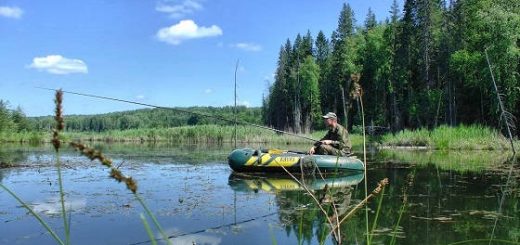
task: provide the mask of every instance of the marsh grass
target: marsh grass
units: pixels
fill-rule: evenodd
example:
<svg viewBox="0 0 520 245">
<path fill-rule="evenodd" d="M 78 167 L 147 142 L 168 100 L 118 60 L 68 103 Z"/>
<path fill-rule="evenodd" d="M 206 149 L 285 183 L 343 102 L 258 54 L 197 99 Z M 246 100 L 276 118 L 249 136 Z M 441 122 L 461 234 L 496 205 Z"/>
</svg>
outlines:
<svg viewBox="0 0 520 245">
<path fill-rule="evenodd" d="M 0 133 L 0 143 L 6 143 L 10 142 L 35 144 L 47 142 L 51 141 L 50 140 L 48 135 L 49 134 L 45 132 L 29 131 L 13 132 L 7 131 L 3 131 L 1 132 Z"/>
<path fill-rule="evenodd" d="M 75 139 L 91 141 L 104 141 L 109 142 L 114 141 L 123 142 L 127 141 L 140 142 L 163 142 L 195 144 L 196 143 L 230 143 L 234 142 L 234 126 L 210 125 L 198 125 L 196 126 L 185 126 L 169 128 L 149 129 L 134 129 L 122 131 L 110 131 L 97 133 L 89 132 L 69 132 L 65 135 L 70 139 Z M 237 141 L 245 143 L 279 143 L 292 144 L 296 143 L 309 142 L 309 140 L 289 135 L 278 134 L 267 130 L 248 126 L 237 126 Z"/>
<path fill-rule="evenodd" d="M 498 168 L 508 160 L 512 156 L 512 152 L 492 151 L 482 150 L 484 151 L 458 151 L 454 150 L 448 151 L 412 150 L 398 150 L 394 149 L 390 150 L 380 150 L 378 154 L 378 162 L 393 163 L 395 162 L 425 166 L 432 164 L 443 170 L 454 170 L 460 172 L 476 171 L 476 172 Z"/>
<path fill-rule="evenodd" d="M 423 129 L 413 130 L 404 130 L 394 135 L 390 134 L 382 136 L 381 140 L 383 146 L 397 147 L 400 146 L 423 146 L 431 149 L 448 150 L 506 150 L 510 149 L 508 140 L 501 134 L 497 130 L 478 125 L 472 125 L 468 126 L 462 125 L 455 127 L 451 127 L 443 125 L 432 130 Z"/>
<path fill-rule="evenodd" d="M 218 125 L 197 125 L 193 126 L 186 126 L 167 128 L 131 129 L 122 131 L 118 130 L 99 132 L 60 132 L 60 138 L 64 141 L 118 142 L 181 143 L 189 144 L 212 143 L 230 143 L 234 142 L 234 126 Z M 241 143 L 258 143 L 281 144 L 307 144 L 312 143 L 310 140 L 292 135 L 276 133 L 268 130 L 249 126 L 237 126 L 237 141 Z M 52 141 L 48 133 L 40 132 L 25 132 L 4 132 L 0 133 L 0 142 L 42 143 Z M 315 139 L 321 139 L 327 132 L 323 130 L 319 130 L 308 134 L 301 134 L 303 136 Z M 361 145 L 363 141 L 361 135 L 351 134 L 350 137 L 353 145 Z"/>
</svg>

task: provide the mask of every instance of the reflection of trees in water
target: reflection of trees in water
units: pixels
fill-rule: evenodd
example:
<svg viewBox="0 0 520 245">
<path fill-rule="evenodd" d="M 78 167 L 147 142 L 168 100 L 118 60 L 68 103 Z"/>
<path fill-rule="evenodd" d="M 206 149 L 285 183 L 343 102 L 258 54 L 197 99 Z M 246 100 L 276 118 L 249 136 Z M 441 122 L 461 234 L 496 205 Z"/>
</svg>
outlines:
<svg viewBox="0 0 520 245">
<path fill-rule="evenodd" d="M 0 183 L 3 179 L 7 168 L 16 167 L 16 166 L 27 162 L 28 155 L 27 152 L 25 152 L 21 150 L 11 150 L 8 148 L 0 148 Z"/>
<path fill-rule="evenodd" d="M 17 149 L 6 148 L 0 147 L 0 164 L 1 162 L 0 168 L 4 168 L 12 166 L 15 166 L 23 163 L 27 163 L 27 159 L 29 153 L 21 148 Z"/>
<path fill-rule="evenodd" d="M 391 184 L 386 187 L 377 224 L 373 224 L 380 196 L 369 202 L 369 228 L 374 227 L 372 242 L 376 244 L 388 244 L 396 236 L 397 243 L 418 244 L 427 241 L 431 244 L 441 244 L 478 238 L 491 238 L 512 241 L 520 241 L 520 217 L 517 212 L 520 208 L 519 189 L 520 172 L 512 176 L 507 189 L 503 189 L 506 182 L 507 173 L 487 172 L 465 172 L 443 171 L 434 165 L 414 169 L 374 171 L 369 178 L 369 184 L 388 176 Z M 276 193 L 276 202 L 279 208 L 279 219 L 284 226 L 288 235 L 292 233 L 298 240 L 299 244 L 308 243 L 319 243 L 335 239 L 327 236 L 331 229 L 326 218 L 310 195 L 301 190 Z M 353 244 L 366 239 L 366 223 L 363 210 L 359 210 L 355 215 L 341 224 L 341 244 Z M 331 197 L 337 205 L 340 216 L 349 212 L 354 204 L 364 198 L 364 191 L 346 187 L 331 189 Z M 407 186 L 408 202 L 405 206 L 404 213 L 399 224 L 400 210 L 403 205 L 403 186 Z M 416 173 L 411 187 L 405 177 L 413 171 Z M 314 190 L 314 195 L 319 199 L 325 196 L 323 190 Z M 326 204 L 329 217 L 334 215 L 329 203 Z M 505 196 L 501 210 L 499 204 L 502 191 Z M 493 231 L 494 220 L 498 220 L 498 224 Z M 396 225 L 398 225 L 395 235 L 392 231 Z"/>
<path fill-rule="evenodd" d="M 310 243 L 315 234 L 319 243 L 325 242 L 330 231 L 331 227 L 323 213 L 312 197 L 306 191 L 290 191 L 280 192 L 276 194 L 276 201 L 279 208 L 279 218 L 289 235 L 292 231 L 298 239 L 300 245 L 304 242 Z M 342 217 L 352 207 L 350 206 L 353 188 L 349 186 L 333 188 L 323 190 L 315 190 L 313 194 L 317 197 L 328 216 L 332 220 L 336 220 L 337 216 Z"/>
</svg>

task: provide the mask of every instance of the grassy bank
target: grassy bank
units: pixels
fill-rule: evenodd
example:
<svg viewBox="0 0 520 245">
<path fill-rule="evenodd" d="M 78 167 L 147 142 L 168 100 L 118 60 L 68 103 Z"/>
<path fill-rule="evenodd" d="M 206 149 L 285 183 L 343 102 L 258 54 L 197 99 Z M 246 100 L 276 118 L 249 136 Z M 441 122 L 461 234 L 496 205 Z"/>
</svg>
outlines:
<svg viewBox="0 0 520 245">
<path fill-rule="evenodd" d="M 181 143 L 191 144 L 202 143 L 229 143 L 234 142 L 235 128 L 232 126 L 208 125 L 199 125 L 197 126 L 185 126 L 168 128 L 116 130 L 101 132 L 63 132 L 60 137 L 65 140 L 76 140 L 98 142 L 158 142 Z M 303 138 L 285 134 L 281 134 L 271 131 L 253 127 L 237 126 L 237 142 L 254 143 L 298 144 L 305 143 L 307 144 L 312 143 L 310 140 Z M 0 142 L 15 142 L 28 143 L 33 142 L 37 143 L 50 142 L 51 138 L 51 132 L 24 132 L 20 133 L 8 132 L 0 133 Z M 306 134 L 301 134 L 304 136 L 319 139 L 325 134 L 325 131 L 316 131 L 312 135 Z"/>
<path fill-rule="evenodd" d="M 511 148 L 508 140 L 495 130 L 480 126 L 464 126 L 452 127 L 442 126 L 433 130 L 422 129 L 413 131 L 405 130 L 393 135 L 388 133 L 377 140 L 382 148 L 403 147 L 423 147 L 440 150 L 505 150 Z M 65 132 L 60 136 L 66 140 L 76 140 L 96 142 L 161 142 L 191 144 L 208 143 L 234 143 L 234 126 L 200 125 L 197 126 L 185 126 L 168 128 L 146 129 L 117 130 L 101 132 Z M 247 126 L 237 126 L 237 141 L 242 143 L 285 144 L 312 144 L 310 140 L 285 134 L 280 134 L 264 129 Z M 22 132 L 18 133 L 2 132 L 0 136 L 0 142 L 42 143 L 50 142 L 51 132 Z M 360 148 L 364 142 L 362 136 L 358 134 L 351 134 L 352 145 L 356 148 Z M 303 135 L 315 139 L 320 139 L 326 132 L 322 130 Z"/>
<path fill-rule="evenodd" d="M 513 156 L 512 152 L 506 153 L 499 151 L 474 151 L 468 154 L 468 151 L 460 151 L 456 150 L 446 151 L 440 150 L 436 151 L 414 150 L 391 149 L 391 150 L 384 149 L 379 152 L 377 158 L 377 162 L 388 163 L 394 163 L 425 166 L 429 165 L 433 165 L 437 168 L 443 170 L 452 170 L 462 172 L 470 171 L 471 172 L 478 172 L 499 169 Z"/>
<path fill-rule="evenodd" d="M 404 130 L 394 135 L 390 134 L 384 135 L 381 139 L 381 143 L 383 147 L 425 147 L 430 149 L 443 150 L 506 150 L 510 149 L 510 144 L 508 140 L 496 130 L 478 125 L 466 126 L 461 126 L 455 127 L 441 126 L 433 130 L 422 129 L 416 130 Z M 515 141 L 515 147 L 518 148 L 518 143 Z"/>
<path fill-rule="evenodd" d="M 23 131 L 21 132 L 0 132 L 0 143 L 4 142 L 15 143 L 34 143 L 34 144 L 46 142 L 50 142 L 51 135 L 50 131 L 49 133 L 43 132 L 37 132 L 33 131 L 31 132 L 27 131 Z"/>
</svg>

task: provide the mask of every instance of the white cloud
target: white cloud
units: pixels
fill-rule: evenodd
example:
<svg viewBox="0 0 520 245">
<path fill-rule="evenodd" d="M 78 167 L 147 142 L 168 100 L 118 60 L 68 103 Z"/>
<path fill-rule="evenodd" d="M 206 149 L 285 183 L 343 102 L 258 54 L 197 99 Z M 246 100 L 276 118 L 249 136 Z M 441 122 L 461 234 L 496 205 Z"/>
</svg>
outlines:
<svg viewBox="0 0 520 245">
<path fill-rule="evenodd" d="M 209 88 L 204 91 L 205 94 L 209 94 L 213 92 L 211 88 L 210 90 Z"/>
<path fill-rule="evenodd" d="M 0 16 L 6 17 L 9 18 L 13 18 L 17 19 L 21 18 L 22 14 L 23 14 L 23 10 L 17 7 L 12 7 L 0 6 Z"/>
<path fill-rule="evenodd" d="M 38 201 L 30 205 L 35 212 L 39 213 L 43 213 L 49 215 L 55 215 L 61 213 L 61 203 L 59 197 L 53 197 L 45 201 Z M 87 203 L 85 198 L 74 198 L 72 199 L 68 198 L 64 204 L 67 212 L 74 211 L 80 211 L 85 208 Z"/>
<path fill-rule="evenodd" d="M 136 98 L 138 100 L 144 100 L 145 98 L 145 96 L 143 95 L 137 95 Z"/>
<path fill-rule="evenodd" d="M 237 105 L 248 107 L 252 106 L 250 105 L 252 104 L 248 101 L 242 101 L 238 100 L 237 103 Z"/>
<path fill-rule="evenodd" d="M 209 27 L 200 27 L 192 20 L 187 20 L 182 20 L 178 23 L 169 27 L 162 28 L 157 32 L 156 37 L 161 41 L 171 44 L 176 45 L 180 44 L 184 40 L 217 36 L 224 34 L 219 26 L 213 25 Z"/>
<path fill-rule="evenodd" d="M 59 74 L 82 73 L 88 73 L 88 69 L 86 64 L 82 60 L 76 59 L 72 59 L 66 58 L 60 55 L 49 55 L 45 57 L 37 57 L 33 58 L 33 61 L 29 68 L 33 68 L 42 71 L 46 71 L 53 74 Z"/>
<path fill-rule="evenodd" d="M 246 51 L 250 51 L 257 52 L 262 50 L 262 47 L 260 45 L 252 43 L 238 43 L 230 45 L 235 48 L 241 49 Z"/>
<path fill-rule="evenodd" d="M 198 1 L 192 0 L 186 0 L 181 3 L 177 4 L 170 4 L 170 1 L 162 1 L 158 3 L 155 10 L 164 13 L 169 14 L 170 17 L 175 18 L 181 18 L 196 11 L 203 9 L 203 7 Z"/>
</svg>

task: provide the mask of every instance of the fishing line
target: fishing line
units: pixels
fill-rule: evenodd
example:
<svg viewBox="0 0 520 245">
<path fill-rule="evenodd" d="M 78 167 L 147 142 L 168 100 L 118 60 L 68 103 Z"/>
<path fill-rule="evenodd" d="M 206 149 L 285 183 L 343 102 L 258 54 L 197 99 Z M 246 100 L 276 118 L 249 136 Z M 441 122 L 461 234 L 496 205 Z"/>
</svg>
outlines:
<svg viewBox="0 0 520 245">
<path fill-rule="evenodd" d="M 277 214 L 277 212 L 273 212 L 273 213 L 266 214 L 261 216 L 251 218 L 237 222 L 236 222 L 225 224 L 220 225 L 209 228 L 204 228 L 196 231 L 181 233 L 182 234 L 172 235 L 168 236 L 168 239 L 174 239 L 179 237 L 197 234 L 206 232 L 212 230 L 216 230 L 233 226 L 243 224 L 254 221 L 260 219 L 269 217 Z M 142 244 L 149 243 L 152 241 L 150 240 L 146 240 L 148 241 L 144 241 L 128 244 L 131 245 L 137 245 Z M 157 238 L 157 240 L 162 240 L 159 238 Z"/>
<path fill-rule="evenodd" d="M 160 106 L 144 103 L 127 100 L 97 95 L 61 90 L 64 93 L 77 95 L 87 97 L 115 101 L 132 104 L 155 108 L 160 109 L 171 110 L 205 117 L 210 118 L 218 119 L 226 122 L 233 123 L 238 123 L 243 125 L 247 125 L 263 129 L 270 130 L 275 132 L 289 135 L 305 139 L 312 141 L 317 142 L 318 140 L 305 136 L 276 129 L 256 124 L 243 121 L 236 121 L 231 119 L 225 118 L 221 116 L 209 115 L 202 113 L 191 111 L 170 107 Z M 35 87 L 40 89 L 52 91 L 58 91 L 58 89 L 47 88 L 43 87 Z"/>
</svg>

